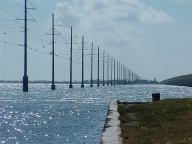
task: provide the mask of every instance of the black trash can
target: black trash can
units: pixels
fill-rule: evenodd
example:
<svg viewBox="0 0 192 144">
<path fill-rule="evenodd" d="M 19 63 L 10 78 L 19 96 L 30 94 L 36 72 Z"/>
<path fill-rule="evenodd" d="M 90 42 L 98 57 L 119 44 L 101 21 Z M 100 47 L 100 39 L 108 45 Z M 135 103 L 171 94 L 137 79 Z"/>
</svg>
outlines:
<svg viewBox="0 0 192 144">
<path fill-rule="evenodd" d="M 160 101 L 160 93 L 154 93 L 153 92 L 152 97 L 153 102 L 158 101 Z"/>
</svg>

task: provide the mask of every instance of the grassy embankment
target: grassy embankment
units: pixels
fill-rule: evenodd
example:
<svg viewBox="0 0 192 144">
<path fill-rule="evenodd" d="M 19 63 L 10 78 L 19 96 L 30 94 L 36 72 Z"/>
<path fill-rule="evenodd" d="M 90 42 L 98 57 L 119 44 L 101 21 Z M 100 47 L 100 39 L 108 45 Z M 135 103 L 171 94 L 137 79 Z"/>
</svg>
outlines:
<svg viewBox="0 0 192 144">
<path fill-rule="evenodd" d="M 119 105 L 118 108 L 120 115 L 121 126 L 123 141 L 124 144 L 192 144 L 192 99 L 185 99 L 183 100 L 165 100 L 153 103 L 149 103 L 137 104 L 130 106 Z"/>
<path fill-rule="evenodd" d="M 160 83 L 168 85 L 185 86 L 192 87 L 192 74 L 188 74 L 190 75 L 184 75 L 172 78 L 165 80 Z"/>
</svg>

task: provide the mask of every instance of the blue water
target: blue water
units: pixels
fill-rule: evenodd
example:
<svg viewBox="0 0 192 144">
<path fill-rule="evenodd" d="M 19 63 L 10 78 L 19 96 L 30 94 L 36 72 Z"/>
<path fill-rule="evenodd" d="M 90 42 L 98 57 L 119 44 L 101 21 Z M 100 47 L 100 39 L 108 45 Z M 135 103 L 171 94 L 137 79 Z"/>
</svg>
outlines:
<svg viewBox="0 0 192 144">
<path fill-rule="evenodd" d="M 151 93 L 156 92 L 161 92 L 161 96 L 163 99 L 168 98 L 181 98 L 192 97 L 192 88 L 160 85 L 136 85 L 112 87 L 89 88 L 89 85 L 84 89 L 79 88 L 77 85 L 72 89 L 68 89 L 68 85 L 57 85 L 57 91 L 50 91 L 50 85 L 46 84 L 30 84 L 29 93 L 21 93 L 22 85 L 18 84 L 0 84 L 0 143 L 17 144 L 89 144 L 99 144 L 104 124 L 108 106 L 109 103 L 119 100 L 134 101 L 144 102 L 145 101 L 151 101 Z"/>
</svg>

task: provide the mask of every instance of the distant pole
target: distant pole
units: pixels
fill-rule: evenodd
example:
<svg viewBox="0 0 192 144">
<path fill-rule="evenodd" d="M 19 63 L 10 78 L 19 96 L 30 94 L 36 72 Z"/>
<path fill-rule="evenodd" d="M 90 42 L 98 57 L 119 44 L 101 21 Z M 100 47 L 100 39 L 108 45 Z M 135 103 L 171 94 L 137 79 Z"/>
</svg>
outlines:
<svg viewBox="0 0 192 144">
<path fill-rule="evenodd" d="M 127 67 L 126 69 L 127 80 L 127 84 L 129 84 L 129 69 Z"/>
<path fill-rule="evenodd" d="M 132 71 L 132 79 L 134 85 L 134 73 Z"/>
<path fill-rule="evenodd" d="M 119 62 L 119 84 L 120 86 L 122 81 L 121 80 L 121 64 Z"/>
<path fill-rule="evenodd" d="M 136 80 L 136 76 L 135 72 L 133 76 L 134 78 L 134 83 Z"/>
<path fill-rule="evenodd" d="M 111 60 L 111 87 L 113 84 L 113 57 Z"/>
<path fill-rule="evenodd" d="M 121 85 L 121 65 L 119 61 L 119 85 Z"/>
<path fill-rule="evenodd" d="M 123 75 L 123 65 L 121 65 L 121 83 L 123 86 L 123 80 L 124 82 Z"/>
<path fill-rule="evenodd" d="M 107 86 L 109 86 L 109 54 L 108 54 L 107 67 Z"/>
<path fill-rule="evenodd" d="M 84 88 L 84 36 L 82 36 L 82 81 L 81 88 Z"/>
<path fill-rule="evenodd" d="M 128 72 L 128 68 L 126 66 L 125 68 L 126 79 L 127 80 L 126 83 L 127 85 L 129 80 Z"/>
<path fill-rule="evenodd" d="M 99 50 L 99 46 L 98 48 L 98 77 L 97 86 L 99 87 L 100 86 L 99 77 L 99 71 L 100 73 L 99 68 L 99 63 L 100 59 L 99 58 L 99 52 L 100 54 Z"/>
<path fill-rule="evenodd" d="M 129 70 L 126 66 L 126 72 L 127 80 L 127 84 L 129 84 Z"/>
<path fill-rule="evenodd" d="M 103 53 L 103 86 L 105 86 L 105 50 Z"/>
<path fill-rule="evenodd" d="M 120 63 L 118 61 L 118 85 L 120 85 Z"/>
<path fill-rule="evenodd" d="M 119 85 L 121 85 L 121 65 L 119 61 Z"/>
<path fill-rule="evenodd" d="M 131 85 L 133 82 L 132 75 L 132 71 L 130 69 L 130 81 Z"/>
<path fill-rule="evenodd" d="M 93 87 L 93 43 L 92 41 L 91 54 L 91 83 L 90 87 Z"/>
<path fill-rule="evenodd" d="M 129 71 L 129 83 L 130 85 L 132 80 L 131 77 L 131 72 L 129 68 L 128 73 Z"/>
<path fill-rule="evenodd" d="M 125 83 L 123 84 L 127 85 L 127 70 L 125 66 L 124 69 L 124 73 Z"/>
<path fill-rule="evenodd" d="M 124 65 L 122 65 L 122 77 L 121 82 L 122 80 L 122 85 L 124 85 L 125 81 L 125 70 L 124 72 L 125 68 L 124 70 Z"/>
<path fill-rule="evenodd" d="M 116 64 L 115 66 L 116 62 L 114 58 L 114 86 L 116 82 L 116 77 L 115 79 L 116 75 Z"/>
<path fill-rule="evenodd" d="M 54 35 L 55 35 L 54 32 L 54 14 L 52 14 L 52 82 L 51 89 L 54 90 L 55 90 L 55 86 L 54 75 L 55 74 L 54 67 L 54 42 L 55 44 Z"/>
<path fill-rule="evenodd" d="M 125 70 L 125 66 L 123 65 L 122 69 L 123 67 L 123 78 L 122 82 L 123 80 L 123 85 L 127 85 L 125 84 L 126 82 L 126 75 Z"/>
<path fill-rule="evenodd" d="M 118 83 L 120 86 L 120 61 L 118 64 Z"/>
<path fill-rule="evenodd" d="M 123 65 L 121 63 L 121 85 L 123 85 Z"/>
<path fill-rule="evenodd" d="M 117 60 L 117 85 L 119 85 L 119 80 L 118 82 L 119 76 L 119 72 L 118 74 L 119 70 L 118 65 L 119 64 Z"/>
<path fill-rule="evenodd" d="M 72 31 L 73 33 L 72 29 L 72 25 L 71 28 L 71 43 L 70 56 L 70 83 L 69 88 L 73 88 L 72 81 L 72 48 L 73 42 L 72 44 L 73 41 L 72 36 L 73 38 Z"/>
<path fill-rule="evenodd" d="M 27 42 L 27 8 L 28 10 L 27 5 L 27 0 L 25 0 L 25 16 L 24 20 L 25 18 L 24 23 L 24 69 L 23 84 L 23 92 L 28 92 L 28 83 L 27 68 L 27 45 L 28 47 Z"/>
<path fill-rule="evenodd" d="M 122 85 L 124 85 L 125 81 L 125 72 L 124 65 L 122 65 Z"/>
<path fill-rule="evenodd" d="M 125 81 L 125 72 L 124 65 L 122 65 L 122 85 L 124 85 Z"/>
</svg>

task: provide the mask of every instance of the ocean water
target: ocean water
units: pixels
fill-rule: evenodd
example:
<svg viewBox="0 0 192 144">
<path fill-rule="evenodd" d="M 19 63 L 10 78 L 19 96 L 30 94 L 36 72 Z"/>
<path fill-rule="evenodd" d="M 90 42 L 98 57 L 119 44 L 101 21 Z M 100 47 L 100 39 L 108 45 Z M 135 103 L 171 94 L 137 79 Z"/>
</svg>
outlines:
<svg viewBox="0 0 192 144">
<path fill-rule="evenodd" d="M 75 85 L 73 89 L 68 89 L 68 85 L 56 85 L 56 90 L 54 91 L 50 90 L 50 85 L 46 84 L 29 84 L 29 93 L 22 93 L 22 84 L 0 84 L 0 143 L 3 144 L 99 144 L 109 103 L 119 100 L 132 102 L 136 101 L 140 102 L 151 101 L 151 94 L 154 92 L 160 92 L 163 99 L 168 98 L 192 98 L 192 88 L 186 87 L 167 86 L 161 85 L 136 85 L 105 87 L 96 87 L 91 88 L 87 85 L 85 89 L 81 89 L 79 85 Z"/>
</svg>

